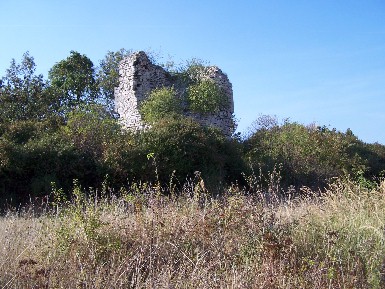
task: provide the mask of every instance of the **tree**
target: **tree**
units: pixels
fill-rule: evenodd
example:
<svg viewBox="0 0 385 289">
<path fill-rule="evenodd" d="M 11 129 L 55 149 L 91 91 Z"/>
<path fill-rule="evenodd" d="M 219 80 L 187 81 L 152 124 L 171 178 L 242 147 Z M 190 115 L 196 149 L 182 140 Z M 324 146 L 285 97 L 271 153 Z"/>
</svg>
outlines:
<svg viewBox="0 0 385 289">
<path fill-rule="evenodd" d="M 47 118 L 50 114 L 56 110 L 58 106 L 57 100 L 51 95 L 46 90 L 47 85 L 41 74 L 37 76 L 35 73 L 36 67 L 33 56 L 32 58 L 27 51 L 23 56 L 21 63 L 19 64 L 13 59 L 10 66 L 6 71 L 6 76 L 1 79 L 0 84 L 0 122 L 6 122 L 32 119 L 39 120 Z"/>
<path fill-rule="evenodd" d="M 72 107 L 76 106 L 82 103 L 87 103 L 94 100 L 97 95 L 97 87 L 95 79 L 95 70 L 92 61 L 85 55 L 83 55 L 75 51 L 71 51 L 69 57 L 55 64 L 49 72 L 49 79 L 54 93 L 58 94 L 61 99 L 61 104 L 65 106 Z"/>
<path fill-rule="evenodd" d="M 113 104 L 114 96 L 114 88 L 119 86 L 119 64 L 124 58 L 128 56 L 132 53 L 130 50 L 121 49 L 115 52 L 108 51 L 104 59 L 99 62 L 99 67 L 96 76 L 99 90 L 100 94 L 100 100 L 108 106 L 111 110 Z"/>
</svg>

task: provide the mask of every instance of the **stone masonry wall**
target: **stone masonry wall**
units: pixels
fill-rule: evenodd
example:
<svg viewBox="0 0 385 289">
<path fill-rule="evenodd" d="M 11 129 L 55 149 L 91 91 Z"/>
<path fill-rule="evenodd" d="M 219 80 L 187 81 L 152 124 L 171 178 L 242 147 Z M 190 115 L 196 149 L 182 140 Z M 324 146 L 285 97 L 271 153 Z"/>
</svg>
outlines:
<svg viewBox="0 0 385 289">
<path fill-rule="evenodd" d="M 141 104 L 148 96 L 153 89 L 175 85 L 178 90 L 176 83 L 174 83 L 170 74 L 161 67 L 153 64 L 144 52 L 140 51 L 132 54 L 121 61 L 119 68 L 120 80 L 119 87 L 115 88 L 115 110 L 120 116 L 120 120 L 123 125 L 129 129 L 135 130 L 139 130 L 146 127 L 139 112 L 139 108 Z M 212 66 L 205 67 L 197 77 L 201 79 L 211 79 L 221 88 L 228 102 L 228 106 L 221 108 L 218 112 L 206 114 L 199 114 L 188 111 L 184 115 L 193 118 L 202 125 L 213 126 L 221 130 L 226 136 L 230 137 L 235 130 L 233 119 L 234 107 L 232 86 L 228 78 L 218 67 Z"/>
</svg>

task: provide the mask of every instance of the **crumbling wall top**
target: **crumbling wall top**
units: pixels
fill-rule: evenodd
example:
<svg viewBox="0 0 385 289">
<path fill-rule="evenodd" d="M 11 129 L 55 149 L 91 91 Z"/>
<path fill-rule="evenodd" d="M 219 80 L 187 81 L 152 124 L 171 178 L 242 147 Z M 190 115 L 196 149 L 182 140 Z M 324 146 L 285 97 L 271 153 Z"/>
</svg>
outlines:
<svg viewBox="0 0 385 289">
<path fill-rule="evenodd" d="M 178 89 L 177 81 L 162 67 L 152 63 L 144 51 L 139 51 L 132 54 L 122 60 L 119 66 L 120 81 L 119 87 L 115 88 L 115 110 L 120 116 L 121 123 L 126 127 L 134 130 L 143 129 L 146 125 L 143 121 L 139 111 L 141 103 L 148 97 L 152 90 L 157 88 L 173 86 Z M 232 86 L 227 76 L 217 66 L 204 67 L 195 77 L 199 80 L 210 79 L 222 90 L 226 98 L 228 105 L 215 112 L 202 115 L 202 114 L 186 111 L 186 116 L 191 117 L 203 125 L 209 126 L 213 126 L 221 130 L 226 136 L 231 136 L 234 131 L 234 123 L 233 119 L 234 107 Z M 185 93 L 180 90 L 180 94 Z"/>
</svg>

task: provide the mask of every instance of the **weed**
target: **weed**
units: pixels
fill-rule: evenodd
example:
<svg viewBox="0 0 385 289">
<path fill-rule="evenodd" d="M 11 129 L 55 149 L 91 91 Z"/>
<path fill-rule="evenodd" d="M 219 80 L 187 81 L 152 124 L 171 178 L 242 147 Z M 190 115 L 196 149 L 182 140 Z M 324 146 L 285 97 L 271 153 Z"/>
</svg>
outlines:
<svg viewBox="0 0 385 289">
<path fill-rule="evenodd" d="M 113 196 L 106 185 L 105 192 L 86 191 L 75 181 L 71 196 L 65 200 L 59 188 L 53 188 L 53 210 L 40 215 L 23 217 L 29 211 L 11 212 L 0 219 L 0 288 L 9 288 L 190 288 L 382 288 L 384 284 L 385 251 L 383 230 L 385 217 L 384 181 L 371 191 L 355 181 L 347 179 L 334 181 L 322 196 L 305 188 L 306 196 L 280 200 L 273 205 L 233 185 L 220 198 L 209 194 L 198 172 L 194 179 L 173 196 L 159 194 L 156 187 L 146 183 L 132 183 L 127 189 L 121 190 L 120 197 Z M 255 182 L 253 187 L 263 191 Z"/>
</svg>

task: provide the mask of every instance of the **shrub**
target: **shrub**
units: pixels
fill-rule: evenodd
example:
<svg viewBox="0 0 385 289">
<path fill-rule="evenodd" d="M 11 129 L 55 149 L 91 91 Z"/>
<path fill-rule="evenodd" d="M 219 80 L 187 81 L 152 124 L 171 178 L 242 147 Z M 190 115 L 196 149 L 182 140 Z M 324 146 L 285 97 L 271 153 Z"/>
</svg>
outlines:
<svg viewBox="0 0 385 289">
<path fill-rule="evenodd" d="M 95 167 L 92 163 L 92 160 L 77 152 L 67 139 L 58 133 L 42 135 L 38 138 L 30 140 L 23 144 L 19 144 L 3 140 L 4 148 L 2 155 L 1 178 L 0 183 L 1 195 L 3 199 L 16 204 L 26 202 L 30 197 L 33 199 L 50 193 L 50 186 L 51 182 L 57 182 L 60 187 L 68 188 L 71 183 L 73 178 L 79 177 L 83 180 L 89 178 L 89 173 L 95 171 Z M 90 182 L 95 181 L 95 179 L 90 180 Z"/>
<path fill-rule="evenodd" d="M 156 161 L 158 176 L 162 182 L 167 182 L 174 171 L 176 176 L 182 181 L 189 176 L 193 176 L 195 171 L 200 171 L 211 184 L 222 182 L 226 180 L 231 181 L 239 176 L 243 167 L 240 163 L 241 158 L 239 146 L 234 142 L 225 138 L 219 131 L 210 128 L 204 127 L 188 118 L 179 119 L 177 120 L 167 118 L 155 123 L 151 129 L 143 132 L 137 136 L 137 146 L 140 152 L 142 162 L 149 164 L 146 160 L 146 155 L 150 153 L 154 154 Z M 154 179 L 154 166 L 148 166 L 143 175 Z"/>
<path fill-rule="evenodd" d="M 68 114 L 68 119 L 67 123 L 63 128 L 64 134 L 69 138 L 76 148 L 83 152 L 91 155 L 96 158 L 101 158 L 104 150 L 106 146 L 114 141 L 116 137 L 120 132 L 120 127 L 116 119 L 114 119 L 104 107 L 99 105 L 91 104 L 90 105 L 80 106 Z"/>
<path fill-rule="evenodd" d="M 161 87 L 163 88 L 156 89 L 151 92 L 148 98 L 141 104 L 140 111 L 146 123 L 154 123 L 165 117 L 176 117 L 182 114 L 182 102 L 177 96 L 175 89 L 172 87 Z"/>
<path fill-rule="evenodd" d="M 190 85 L 187 90 L 187 97 L 190 109 L 194 112 L 205 114 L 219 111 L 221 107 L 226 106 L 226 100 L 225 96 L 223 92 L 217 84 L 211 80 L 202 80 Z"/>
<path fill-rule="evenodd" d="M 51 120 L 40 122 L 31 120 L 14 122 L 2 127 L 2 134 L 0 140 L 0 188 L 1 198 L 16 203 L 28 201 L 29 197 L 34 198 L 48 194 L 51 189 L 51 182 L 55 182 L 58 186 L 68 192 L 71 187 L 73 179 L 78 179 L 81 184 L 87 187 L 94 187 L 99 185 L 104 177 L 109 171 L 105 165 L 105 153 L 108 147 L 113 146 L 116 139 L 120 137 L 120 128 L 116 121 L 107 115 L 103 109 L 97 106 L 88 106 L 74 110 L 69 114 L 67 124 L 60 126 Z"/>
<path fill-rule="evenodd" d="M 283 180 L 286 185 L 294 185 L 296 186 L 305 185 L 313 187 L 324 186 L 329 178 L 342 175 L 351 172 L 359 168 L 362 163 L 361 158 L 357 155 L 354 157 L 349 154 L 348 149 L 353 141 L 350 136 L 347 136 L 343 133 L 323 127 L 307 126 L 286 121 L 283 125 L 279 125 L 276 123 L 273 125 L 263 126 L 254 133 L 250 138 L 245 141 L 246 149 L 245 157 L 251 161 L 252 166 L 260 166 L 266 170 L 272 171 L 276 164 L 282 164 L 282 172 Z"/>
</svg>

